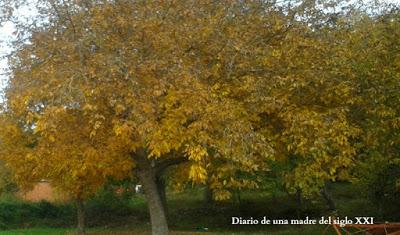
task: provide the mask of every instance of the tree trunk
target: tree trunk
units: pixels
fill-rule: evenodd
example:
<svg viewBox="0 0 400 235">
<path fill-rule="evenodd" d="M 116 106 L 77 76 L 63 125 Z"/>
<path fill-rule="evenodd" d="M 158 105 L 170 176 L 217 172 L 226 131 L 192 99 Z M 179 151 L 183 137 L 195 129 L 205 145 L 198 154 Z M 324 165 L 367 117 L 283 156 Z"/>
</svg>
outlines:
<svg viewBox="0 0 400 235">
<path fill-rule="evenodd" d="M 241 195 L 240 190 L 236 189 L 235 192 L 235 196 L 236 202 L 240 208 L 241 206 Z"/>
<path fill-rule="evenodd" d="M 301 219 L 301 216 L 303 211 L 303 207 L 302 194 L 301 189 L 297 188 L 296 191 L 296 201 L 297 207 L 296 209 L 297 219 Z"/>
<path fill-rule="evenodd" d="M 329 209 L 329 210 L 334 211 L 336 210 L 336 206 L 334 201 L 330 192 L 330 182 L 326 182 L 321 192 L 328 205 Z"/>
<path fill-rule="evenodd" d="M 147 157 L 143 150 L 142 153 L 138 152 L 135 158 L 137 164 L 138 176 L 140 181 L 143 186 L 145 195 L 147 202 L 150 215 L 152 230 L 152 235 L 168 235 L 168 226 L 164 209 L 160 195 L 157 185 L 155 172 L 154 165 Z"/>
<path fill-rule="evenodd" d="M 82 199 L 78 199 L 76 200 L 77 210 L 77 234 L 80 235 L 84 235 L 85 233 L 85 212 L 84 203 Z"/>
<path fill-rule="evenodd" d="M 165 181 L 163 177 L 159 175 L 157 175 L 156 178 L 156 182 L 157 186 L 160 196 L 161 201 L 166 215 L 168 214 L 167 200 L 166 193 L 166 185 Z"/>
<path fill-rule="evenodd" d="M 213 199 L 212 190 L 210 188 L 208 182 L 205 186 L 204 191 L 204 198 L 205 204 L 209 205 L 213 203 Z"/>
</svg>

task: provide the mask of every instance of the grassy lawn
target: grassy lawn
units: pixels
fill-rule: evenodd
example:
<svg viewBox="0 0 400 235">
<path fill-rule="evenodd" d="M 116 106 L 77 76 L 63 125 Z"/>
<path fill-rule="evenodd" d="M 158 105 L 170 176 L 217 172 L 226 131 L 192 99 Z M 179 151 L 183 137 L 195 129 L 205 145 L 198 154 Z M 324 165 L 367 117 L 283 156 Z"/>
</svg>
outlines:
<svg viewBox="0 0 400 235">
<path fill-rule="evenodd" d="M 72 234 L 71 230 L 51 228 L 35 228 L 31 229 L 24 229 L 12 230 L 0 231 L 0 234 L 3 235 L 32 235 L 51 234 L 55 234 L 53 235 L 62 234 Z"/>
<path fill-rule="evenodd" d="M 292 219 L 297 217 L 304 218 L 308 216 L 312 218 L 318 218 L 328 214 L 325 201 L 321 198 L 316 198 L 304 201 L 300 215 L 296 210 L 296 200 L 285 193 L 277 190 L 251 191 L 251 190 L 241 193 L 240 200 L 233 200 L 225 202 L 206 203 L 203 198 L 202 188 L 193 188 L 180 193 L 169 192 L 167 196 L 168 200 L 168 221 L 172 234 L 183 235 L 205 234 L 225 235 L 267 234 L 286 235 L 321 235 L 327 226 L 321 225 L 231 225 L 231 216 L 239 216 L 245 219 L 251 217 L 259 219 L 266 217 L 270 219 Z M 18 201 L 0 201 L 0 235 L 9 235 L 24 234 L 28 235 L 65 234 L 75 234 L 75 210 L 72 204 L 62 205 L 55 205 L 43 202 L 37 203 L 29 203 Z M 116 203 L 115 198 L 98 198 L 87 203 L 87 228 L 88 234 L 95 234 L 104 235 L 109 234 L 124 235 L 132 234 L 145 235 L 150 234 L 149 216 L 143 195 L 136 195 L 127 201 Z M 333 190 L 333 196 L 337 204 L 338 216 L 377 216 L 377 209 L 365 198 L 360 198 L 357 190 L 349 184 L 336 184 Z M 325 234 L 335 234 L 331 227 Z"/>
<path fill-rule="evenodd" d="M 265 231 L 237 232 L 233 231 L 217 232 L 198 232 L 176 231 L 172 231 L 170 235 L 237 235 L 252 235 L 250 234 L 260 235 L 264 234 L 269 235 L 320 235 L 324 229 L 324 227 L 318 226 L 306 226 L 299 228 L 289 227 L 275 231 Z M 43 228 L 34 228 L 32 229 L 24 229 L 14 230 L 0 231 L 0 235 L 70 235 L 74 234 L 74 229 Z M 124 230 L 122 229 L 94 229 L 88 229 L 88 234 L 95 235 L 128 235 L 132 234 L 139 235 L 150 235 L 151 233 L 142 229 L 135 230 L 135 229 Z M 335 234 L 330 229 L 326 235 Z"/>
</svg>

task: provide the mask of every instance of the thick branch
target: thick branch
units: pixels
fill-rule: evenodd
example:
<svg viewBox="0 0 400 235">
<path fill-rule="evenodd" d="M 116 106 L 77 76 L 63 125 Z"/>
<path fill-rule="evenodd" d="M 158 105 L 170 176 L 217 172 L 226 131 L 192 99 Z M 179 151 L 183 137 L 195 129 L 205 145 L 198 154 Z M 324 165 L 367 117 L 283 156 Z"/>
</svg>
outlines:
<svg viewBox="0 0 400 235">
<path fill-rule="evenodd" d="M 177 165 L 188 161 L 189 160 L 185 157 L 177 157 L 179 158 L 174 158 L 164 159 L 157 162 L 155 166 L 156 173 L 157 175 L 161 174 L 169 167 L 173 165 Z"/>
</svg>

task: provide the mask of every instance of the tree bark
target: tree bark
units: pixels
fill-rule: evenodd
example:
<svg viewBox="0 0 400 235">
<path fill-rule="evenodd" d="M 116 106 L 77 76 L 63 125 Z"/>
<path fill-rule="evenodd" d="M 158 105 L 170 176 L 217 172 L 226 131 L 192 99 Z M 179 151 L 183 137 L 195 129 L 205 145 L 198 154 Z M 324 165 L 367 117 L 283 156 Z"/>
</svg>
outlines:
<svg viewBox="0 0 400 235">
<path fill-rule="evenodd" d="M 83 200 L 79 198 L 79 199 L 76 200 L 77 210 L 77 233 L 78 235 L 82 235 L 86 234 L 85 231 L 85 211 L 84 204 Z"/>
<path fill-rule="evenodd" d="M 207 205 L 212 205 L 214 202 L 213 196 L 213 192 L 211 188 L 211 173 L 209 172 L 207 172 L 207 180 L 205 184 L 205 187 L 203 192 L 204 198 L 204 203 Z"/>
<path fill-rule="evenodd" d="M 330 192 L 330 182 L 325 182 L 324 186 L 321 192 L 328 205 L 329 209 L 329 210 L 334 211 L 336 210 L 336 206 L 332 196 Z"/>
<path fill-rule="evenodd" d="M 156 173 L 154 167 L 155 167 L 151 160 L 148 159 L 143 149 L 142 151 L 137 152 L 134 158 L 137 164 L 137 173 L 140 181 L 143 186 L 145 195 L 147 202 L 150 215 L 152 230 L 152 235 L 168 235 L 168 226 L 165 212 L 157 185 L 156 178 Z"/>
<path fill-rule="evenodd" d="M 210 188 L 208 182 L 205 186 L 204 191 L 204 198 L 205 204 L 209 205 L 213 203 L 213 199 L 212 190 Z"/>
<path fill-rule="evenodd" d="M 157 174 L 156 177 L 156 182 L 157 186 L 160 196 L 161 201 L 166 215 L 168 214 L 167 200 L 166 193 L 166 184 L 165 180 L 161 175 Z"/>
<path fill-rule="evenodd" d="M 296 207 L 296 211 L 297 219 L 301 219 L 301 215 L 303 211 L 303 207 L 302 192 L 300 188 L 297 188 L 296 191 L 296 202 L 297 206 Z"/>
<path fill-rule="evenodd" d="M 240 190 L 236 189 L 235 191 L 235 195 L 236 201 L 239 207 L 241 207 L 242 204 L 240 203 L 242 202 L 241 199 L 241 195 Z"/>
</svg>

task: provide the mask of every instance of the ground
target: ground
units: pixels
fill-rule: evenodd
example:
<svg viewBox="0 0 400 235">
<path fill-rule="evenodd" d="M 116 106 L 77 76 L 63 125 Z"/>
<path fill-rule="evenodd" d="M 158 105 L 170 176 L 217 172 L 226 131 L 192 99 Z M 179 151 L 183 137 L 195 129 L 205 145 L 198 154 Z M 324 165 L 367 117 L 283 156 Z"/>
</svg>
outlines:
<svg viewBox="0 0 400 235">
<path fill-rule="evenodd" d="M 330 213 L 324 199 L 318 196 L 305 200 L 301 211 L 296 210 L 297 206 L 295 198 L 282 190 L 270 188 L 259 190 L 251 190 L 243 192 L 226 202 L 207 203 L 204 199 L 203 189 L 198 187 L 188 189 L 183 192 L 168 191 L 168 219 L 172 234 L 179 235 L 213 234 L 220 235 L 272 234 L 277 235 L 320 235 L 327 227 L 323 225 L 305 225 L 301 226 L 293 225 L 231 225 L 231 216 L 260 218 L 264 216 L 268 218 L 304 218 L 308 216 L 315 218 L 326 216 Z M 71 204 L 60 205 L 43 202 L 35 203 L 18 201 L 11 199 L 1 199 L 0 204 L 0 221 L 1 235 L 27 234 L 31 235 L 62 234 L 74 234 L 75 218 L 75 207 Z M 123 199 L 109 193 L 113 190 L 100 194 L 87 203 L 87 222 L 89 234 L 97 234 L 101 235 L 112 234 L 118 235 L 133 234 L 143 235 L 150 234 L 149 216 L 143 194 Z M 399 210 L 394 210 L 395 206 L 389 207 L 396 213 L 380 214 L 377 206 L 365 197 L 356 186 L 345 183 L 334 184 L 332 195 L 337 205 L 337 216 L 374 216 L 377 222 L 382 221 L 399 221 Z M 335 234 L 332 228 L 329 228 L 326 234 Z"/>
<path fill-rule="evenodd" d="M 322 234 L 323 229 L 319 226 L 309 226 L 306 228 L 301 228 L 303 229 L 295 228 L 291 229 L 289 228 L 285 230 L 279 231 L 250 232 L 236 232 L 232 231 L 228 232 L 184 232 L 172 231 L 170 235 L 252 235 L 250 234 L 259 235 L 314 235 L 318 235 Z M 70 235 L 74 234 L 74 229 L 61 229 L 37 228 L 35 229 L 17 230 L 1 231 L 0 235 Z M 148 231 L 136 230 L 132 229 L 125 231 L 112 230 L 100 229 L 91 229 L 87 232 L 90 235 L 148 235 L 152 234 Z M 326 233 L 327 235 L 334 234 L 332 231 Z"/>
</svg>

